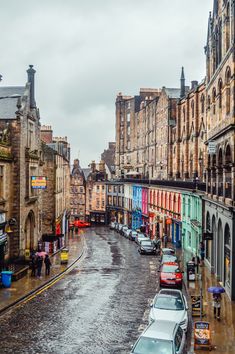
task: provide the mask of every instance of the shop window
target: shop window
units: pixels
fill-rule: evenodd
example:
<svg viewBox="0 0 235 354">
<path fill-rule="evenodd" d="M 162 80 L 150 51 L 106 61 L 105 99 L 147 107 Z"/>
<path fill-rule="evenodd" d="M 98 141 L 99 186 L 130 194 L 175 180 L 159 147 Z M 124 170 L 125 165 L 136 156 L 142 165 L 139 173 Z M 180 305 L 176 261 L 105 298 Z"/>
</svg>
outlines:
<svg viewBox="0 0 235 354">
<path fill-rule="evenodd" d="M 231 238 L 230 229 L 228 224 L 227 223 L 225 227 L 224 238 L 224 261 L 225 279 L 225 283 L 227 283 L 230 287 L 231 279 L 231 265 L 230 261 L 231 257 Z"/>
</svg>

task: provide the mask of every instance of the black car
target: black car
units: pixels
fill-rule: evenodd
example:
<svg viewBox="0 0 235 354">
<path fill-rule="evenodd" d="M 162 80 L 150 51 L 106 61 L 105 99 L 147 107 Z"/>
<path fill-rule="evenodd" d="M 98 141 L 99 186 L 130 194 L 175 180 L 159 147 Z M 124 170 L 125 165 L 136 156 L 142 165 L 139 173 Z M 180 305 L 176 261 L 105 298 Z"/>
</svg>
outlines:
<svg viewBox="0 0 235 354">
<path fill-rule="evenodd" d="M 156 248 L 152 241 L 150 240 L 142 240 L 144 241 L 140 241 L 140 246 L 139 244 L 138 252 L 141 254 L 156 254 Z"/>
</svg>

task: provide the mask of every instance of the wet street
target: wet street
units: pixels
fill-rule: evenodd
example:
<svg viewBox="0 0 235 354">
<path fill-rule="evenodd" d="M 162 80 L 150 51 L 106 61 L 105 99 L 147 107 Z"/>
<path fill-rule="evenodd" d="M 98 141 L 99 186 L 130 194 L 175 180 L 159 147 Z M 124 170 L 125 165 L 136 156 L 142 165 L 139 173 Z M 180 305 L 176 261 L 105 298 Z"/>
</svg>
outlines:
<svg viewBox="0 0 235 354">
<path fill-rule="evenodd" d="M 157 258 L 153 256 L 141 256 L 137 251 L 137 245 L 107 228 L 86 229 L 85 235 L 86 243 L 86 251 L 83 260 L 79 261 L 76 267 L 57 283 L 25 304 L 15 309 L 1 318 L 1 330 L 0 335 L 1 353 L 67 353 L 129 353 L 131 346 L 148 322 L 149 303 L 156 293 L 157 286 Z"/>
</svg>

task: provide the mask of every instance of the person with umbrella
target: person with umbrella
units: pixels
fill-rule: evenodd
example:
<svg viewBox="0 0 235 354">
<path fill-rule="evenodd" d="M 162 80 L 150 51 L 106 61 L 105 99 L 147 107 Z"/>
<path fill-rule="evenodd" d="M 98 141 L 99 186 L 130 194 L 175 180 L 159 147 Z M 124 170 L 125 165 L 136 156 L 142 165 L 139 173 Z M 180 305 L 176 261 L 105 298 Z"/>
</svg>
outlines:
<svg viewBox="0 0 235 354">
<path fill-rule="evenodd" d="M 221 302 L 222 298 L 221 297 L 221 293 L 225 292 L 224 288 L 222 287 L 210 287 L 209 289 L 208 287 L 208 292 L 212 293 L 213 295 L 213 302 L 214 314 L 214 318 L 220 320 L 221 308 Z"/>
</svg>

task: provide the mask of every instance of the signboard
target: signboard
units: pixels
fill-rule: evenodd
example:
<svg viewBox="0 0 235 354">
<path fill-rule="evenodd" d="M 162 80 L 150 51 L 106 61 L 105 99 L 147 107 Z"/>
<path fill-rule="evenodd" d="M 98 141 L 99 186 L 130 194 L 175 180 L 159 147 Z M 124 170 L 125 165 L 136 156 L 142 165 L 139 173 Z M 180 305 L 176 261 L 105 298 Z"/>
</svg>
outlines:
<svg viewBox="0 0 235 354">
<path fill-rule="evenodd" d="M 216 142 L 212 141 L 208 143 L 208 153 L 211 154 L 216 154 Z"/>
<path fill-rule="evenodd" d="M 32 176 L 31 179 L 31 185 L 32 189 L 46 189 L 47 187 L 47 178 L 44 176 Z"/>
<path fill-rule="evenodd" d="M 194 323 L 194 348 L 196 349 L 197 346 L 206 347 L 211 347 L 211 335 L 210 326 L 209 322 L 203 322 L 199 321 Z"/>
<path fill-rule="evenodd" d="M 192 311 L 192 316 L 200 316 L 201 306 L 201 296 L 199 295 L 191 295 Z"/>
</svg>

